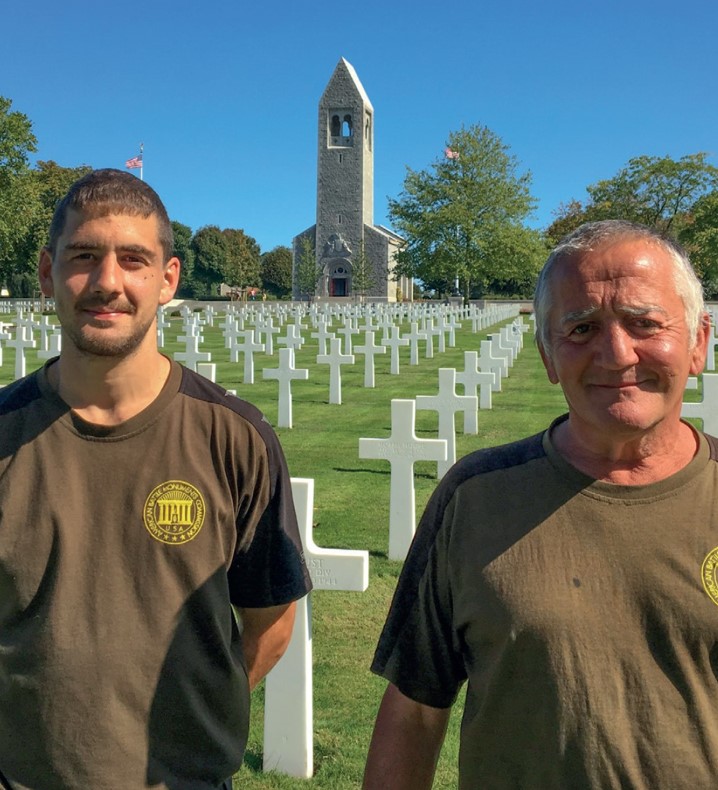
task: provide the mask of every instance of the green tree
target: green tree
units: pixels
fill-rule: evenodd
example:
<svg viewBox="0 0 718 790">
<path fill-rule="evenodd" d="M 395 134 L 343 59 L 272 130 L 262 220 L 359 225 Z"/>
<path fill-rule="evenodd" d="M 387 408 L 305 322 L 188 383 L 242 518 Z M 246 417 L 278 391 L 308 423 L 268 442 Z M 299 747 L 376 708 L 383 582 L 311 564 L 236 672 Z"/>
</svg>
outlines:
<svg viewBox="0 0 718 790">
<path fill-rule="evenodd" d="M 359 300 L 363 301 L 368 292 L 375 288 L 377 284 L 377 279 L 376 274 L 371 262 L 366 254 L 364 241 L 362 240 L 359 245 L 357 253 L 352 260 L 352 290 L 355 295 L 359 296 Z"/>
<path fill-rule="evenodd" d="M 202 294 L 206 296 L 219 294 L 219 285 L 225 280 L 226 264 L 228 254 L 226 237 L 218 227 L 210 225 L 199 229 L 192 238 L 191 247 L 194 254 L 194 261 L 193 280 L 201 288 Z"/>
<path fill-rule="evenodd" d="M 177 294 L 183 298 L 193 298 L 201 295 L 204 289 L 202 283 L 195 282 L 194 271 L 195 252 L 192 246 L 192 231 L 190 227 L 173 219 L 171 223 L 174 241 L 173 256 L 179 258 L 181 265 L 181 273 L 180 284 Z"/>
<path fill-rule="evenodd" d="M 316 287 L 320 274 L 317 262 L 314 241 L 309 235 L 304 235 L 299 239 L 298 244 L 294 277 L 299 298 L 307 298 L 310 302 L 314 296 L 316 291 Z"/>
<path fill-rule="evenodd" d="M 718 294 L 718 191 L 714 191 L 700 197 L 693 206 L 689 218 L 685 223 L 679 239 L 689 253 L 693 264 L 704 285 L 704 289 L 708 298 L 716 298 Z"/>
<path fill-rule="evenodd" d="M 501 277 L 503 263 L 496 253 L 501 246 L 500 237 L 512 228 L 520 228 L 535 206 L 535 201 L 529 190 L 531 178 L 529 173 L 519 173 L 517 160 L 498 136 L 486 127 L 474 126 L 450 133 L 447 149 L 452 156 L 435 161 L 428 170 L 420 171 L 408 170 L 402 193 L 398 198 L 389 200 L 389 214 L 395 227 L 408 241 L 398 256 L 397 274 L 421 279 L 428 287 L 445 292 L 453 289 L 454 282 L 458 280 L 466 296 L 472 291 L 484 291 L 489 283 Z"/>
<path fill-rule="evenodd" d="M 0 284 L 7 282 L 14 273 L 20 247 L 29 231 L 35 210 L 36 196 L 28 161 L 29 154 L 36 150 L 37 142 L 32 130 L 32 124 L 25 114 L 15 111 L 11 111 L 12 101 L 0 95 Z"/>
<path fill-rule="evenodd" d="M 657 229 L 662 233 L 679 238 L 684 228 L 691 222 L 692 208 L 701 197 L 718 188 L 718 169 L 707 161 L 707 153 L 685 155 L 681 158 L 640 156 L 632 159 L 613 177 L 588 186 L 587 191 L 589 198 L 585 205 L 573 200 L 559 208 L 554 221 L 545 232 L 554 243 L 584 222 L 608 219 L 623 219 L 640 223 Z"/>
<path fill-rule="evenodd" d="M 271 250 L 261 255 L 261 279 L 263 289 L 277 298 L 291 297 L 292 287 L 292 252 L 287 246 L 278 246 Z"/>
<path fill-rule="evenodd" d="M 229 286 L 243 288 L 250 286 L 259 286 L 261 282 L 260 257 L 260 249 L 256 240 L 239 229 L 226 229 L 222 231 L 226 241 L 226 256 L 223 281 Z"/>
<path fill-rule="evenodd" d="M 32 191 L 32 205 L 24 237 L 17 244 L 8 266 L 12 271 L 10 275 L 11 291 L 15 296 L 30 296 L 37 288 L 36 267 L 40 251 L 48 242 L 49 227 L 56 207 L 73 183 L 91 170 L 90 166 L 64 167 L 53 161 L 38 161 L 35 167 L 29 171 L 29 185 Z"/>
</svg>

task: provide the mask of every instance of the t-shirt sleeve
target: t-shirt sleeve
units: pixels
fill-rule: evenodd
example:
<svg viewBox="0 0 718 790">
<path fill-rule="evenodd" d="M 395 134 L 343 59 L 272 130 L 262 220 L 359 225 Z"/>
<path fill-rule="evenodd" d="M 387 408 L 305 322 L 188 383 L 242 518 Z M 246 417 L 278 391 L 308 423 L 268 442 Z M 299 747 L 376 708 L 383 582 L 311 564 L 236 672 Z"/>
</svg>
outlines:
<svg viewBox="0 0 718 790">
<path fill-rule="evenodd" d="M 238 607 L 261 608 L 289 603 L 306 595 L 312 588 L 299 533 L 286 461 L 277 436 L 269 424 L 263 422 L 256 426 L 266 454 L 261 473 L 268 490 L 268 498 L 261 512 L 249 544 L 240 548 L 228 573 L 231 602 Z M 242 534 L 242 525 L 238 524 L 238 533 Z"/>
<path fill-rule="evenodd" d="M 452 486 L 440 485 L 428 503 L 403 568 L 384 628 L 377 647 L 371 669 L 397 686 L 402 693 L 420 703 L 440 708 L 449 707 L 455 700 L 460 687 L 466 677 L 461 651 L 455 634 L 450 574 L 448 570 L 448 555 L 451 536 L 450 524 L 453 507 Z"/>
</svg>

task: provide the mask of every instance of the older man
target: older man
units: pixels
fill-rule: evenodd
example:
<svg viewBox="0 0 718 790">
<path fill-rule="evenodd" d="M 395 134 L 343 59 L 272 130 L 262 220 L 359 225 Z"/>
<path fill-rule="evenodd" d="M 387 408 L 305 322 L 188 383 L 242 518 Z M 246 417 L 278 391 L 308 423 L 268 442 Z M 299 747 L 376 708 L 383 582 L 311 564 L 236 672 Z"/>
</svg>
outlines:
<svg viewBox="0 0 718 790">
<path fill-rule="evenodd" d="M 376 721 L 365 777 L 366 790 L 430 787 L 451 707 L 464 680 L 468 680 L 459 759 L 461 789 L 633 788 L 665 790 L 718 787 L 718 597 L 713 568 L 718 567 L 718 444 L 679 418 L 687 376 L 702 372 L 710 330 L 699 284 L 681 248 L 647 228 L 618 220 L 584 225 L 557 246 L 541 273 L 535 303 L 539 348 L 551 382 L 561 385 L 569 411 L 542 434 L 505 446 L 477 452 L 461 460 L 443 480 L 428 505 L 406 562 L 372 668 L 390 681 Z"/>
<path fill-rule="evenodd" d="M 295 601 L 310 589 L 293 508 L 288 472 L 276 434 L 255 408 L 166 358 L 157 348 L 156 310 L 173 299 L 181 266 L 173 251 L 171 223 L 158 196 L 147 184 L 120 170 L 98 170 L 75 183 L 58 207 L 38 266 L 41 288 L 54 301 L 62 330 L 62 353 L 40 370 L 0 392 L 0 785 L 18 790 L 137 790 L 144 787 L 190 790 L 228 789 L 241 762 L 248 731 L 249 691 L 282 655 L 291 634 Z M 232 613 L 232 603 L 240 609 L 242 635 Z"/>
</svg>

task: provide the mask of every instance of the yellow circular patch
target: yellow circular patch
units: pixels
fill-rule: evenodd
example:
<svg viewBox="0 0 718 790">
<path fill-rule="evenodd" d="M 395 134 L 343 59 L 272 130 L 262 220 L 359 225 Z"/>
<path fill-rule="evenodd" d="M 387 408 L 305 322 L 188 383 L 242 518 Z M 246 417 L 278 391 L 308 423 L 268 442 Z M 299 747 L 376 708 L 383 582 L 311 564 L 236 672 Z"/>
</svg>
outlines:
<svg viewBox="0 0 718 790">
<path fill-rule="evenodd" d="M 718 547 L 715 547 L 704 559 L 701 570 L 701 575 L 703 586 L 705 590 L 713 602 L 718 606 L 718 580 L 717 576 L 718 568 Z"/>
<path fill-rule="evenodd" d="M 172 480 L 163 483 L 154 488 L 145 502 L 143 516 L 145 526 L 155 540 L 172 545 L 180 545 L 186 543 L 196 537 L 203 525 L 205 517 L 205 503 L 198 489 L 185 481 Z"/>
</svg>

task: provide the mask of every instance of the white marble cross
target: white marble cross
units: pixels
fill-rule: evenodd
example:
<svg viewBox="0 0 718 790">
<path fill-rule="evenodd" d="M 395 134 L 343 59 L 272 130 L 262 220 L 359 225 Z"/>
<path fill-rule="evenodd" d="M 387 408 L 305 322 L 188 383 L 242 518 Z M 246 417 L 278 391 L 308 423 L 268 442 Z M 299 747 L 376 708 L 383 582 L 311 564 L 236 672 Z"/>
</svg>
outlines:
<svg viewBox="0 0 718 790">
<path fill-rule="evenodd" d="M 359 438 L 359 458 L 387 460 L 391 466 L 389 536 L 389 560 L 404 560 L 416 529 L 414 474 L 414 462 L 422 460 L 444 462 L 447 455 L 447 442 L 443 439 L 419 439 L 415 432 L 415 418 L 416 404 L 414 400 L 391 399 L 391 435 L 388 439 Z"/>
<path fill-rule="evenodd" d="M 429 359 L 434 357 L 434 348 L 433 339 L 435 335 L 441 337 L 443 334 L 442 330 L 435 326 L 434 319 L 429 317 L 426 322 L 424 330 L 427 336 L 426 338 L 425 351 L 425 358 Z"/>
<path fill-rule="evenodd" d="M 36 348 L 36 343 L 32 338 L 32 333 L 25 324 L 18 323 L 15 328 L 15 332 L 14 337 L 6 341 L 6 347 L 15 349 L 15 379 L 20 379 L 26 375 L 26 350 Z"/>
<path fill-rule="evenodd" d="M 265 683 L 263 761 L 264 771 L 274 770 L 295 777 L 308 778 L 313 775 L 313 700 L 311 605 L 311 594 L 298 601 L 292 637 L 286 652 L 267 677 Z M 365 591 L 368 586 L 369 563 L 367 551 L 320 548 L 316 545 L 312 535 L 314 483 L 312 479 L 291 478 L 292 492 L 307 565 L 315 590 Z"/>
<path fill-rule="evenodd" d="M 316 360 L 318 364 L 328 364 L 330 367 L 330 383 L 329 404 L 342 404 L 341 376 L 341 365 L 346 364 L 354 364 L 355 360 L 354 356 L 350 354 L 343 354 L 341 348 L 342 343 L 341 338 L 330 338 L 330 350 L 328 354 L 321 354 L 317 356 Z"/>
<path fill-rule="evenodd" d="M 419 365 L 419 340 L 427 340 L 427 332 L 419 330 L 417 321 L 412 321 L 410 325 L 412 330 L 404 336 L 410 342 L 410 365 Z"/>
<path fill-rule="evenodd" d="M 171 324 L 169 320 L 166 316 L 165 306 L 159 306 L 156 315 L 156 322 L 157 344 L 159 348 L 163 348 L 165 344 L 165 330 L 170 328 Z"/>
<path fill-rule="evenodd" d="M 303 344 L 304 340 L 297 324 L 286 324 L 286 333 L 284 337 L 279 337 L 276 342 L 278 346 L 283 346 L 294 351 L 299 350 Z"/>
<path fill-rule="evenodd" d="M 262 323 L 257 325 L 257 331 L 258 335 L 257 339 L 261 342 L 261 336 L 264 335 L 264 351 L 267 355 L 272 356 L 274 355 L 274 342 L 273 338 L 274 334 L 278 334 L 280 331 L 279 327 L 274 327 L 272 315 L 265 317 Z"/>
<path fill-rule="evenodd" d="M 447 460 L 438 463 L 438 476 L 440 480 L 456 461 L 455 422 L 455 412 L 460 411 L 478 411 L 478 398 L 474 395 L 457 395 L 455 390 L 456 378 L 456 371 L 452 368 L 439 368 L 439 393 L 434 396 L 416 396 L 417 410 L 432 410 L 438 412 L 438 437 L 447 441 Z"/>
<path fill-rule="evenodd" d="M 60 355 L 61 351 L 61 343 L 62 339 L 61 328 L 58 326 L 53 328 L 52 332 L 48 337 L 47 349 L 38 351 L 37 354 L 38 358 L 42 360 L 48 360 Z M 2 364 L 2 356 L 0 352 L 0 364 Z"/>
<path fill-rule="evenodd" d="M 319 348 L 319 354 L 326 355 L 327 340 L 333 339 L 335 333 L 329 332 L 329 327 L 325 319 L 319 319 L 316 333 L 311 333 L 310 337 L 318 340 Z"/>
<path fill-rule="evenodd" d="M 479 407 L 483 409 L 492 409 L 492 387 L 498 374 L 493 371 L 482 372 L 479 368 L 478 352 L 474 351 L 464 351 L 464 370 L 456 373 L 456 382 L 463 385 L 465 395 L 476 395 L 477 386 L 480 387 Z M 464 434 L 476 434 L 478 430 L 478 422 L 476 413 L 465 412 L 464 419 Z"/>
<path fill-rule="evenodd" d="M 714 436 L 718 436 L 718 374 L 702 373 L 702 401 L 689 403 L 683 402 L 681 410 L 681 416 L 687 418 L 700 418 L 703 422 L 703 431 Z"/>
<path fill-rule="evenodd" d="M 185 351 L 175 352 L 173 356 L 175 360 L 183 362 L 188 369 L 196 371 L 198 362 L 211 362 L 211 352 L 199 352 L 199 345 L 200 339 L 199 334 L 191 334 L 191 330 L 186 327 L 187 334 L 183 336 L 179 336 L 177 340 L 185 343 Z"/>
<path fill-rule="evenodd" d="M 263 368 L 263 379 L 276 379 L 279 385 L 278 402 L 278 418 L 277 427 L 292 428 L 292 397 L 291 384 L 292 380 L 307 380 L 309 375 L 308 369 L 295 369 L 294 364 L 294 350 L 282 347 L 279 351 L 279 359 L 278 368 Z"/>
<path fill-rule="evenodd" d="M 505 357 L 499 357 L 493 354 L 491 341 L 485 340 L 481 340 L 480 345 L 479 367 L 483 371 L 491 371 L 496 373 L 494 384 L 492 389 L 495 393 L 501 391 L 501 379 L 508 377 L 508 364 Z"/>
<path fill-rule="evenodd" d="M 343 326 L 337 330 L 337 334 L 344 336 L 344 347 L 347 354 L 353 354 L 352 343 L 352 336 L 359 333 L 358 329 L 354 328 L 354 320 L 350 317 L 345 319 Z"/>
<path fill-rule="evenodd" d="M 390 373 L 397 376 L 400 372 L 400 362 L 399 351 L 400 347 L 409 346 L 409 339 L 401 337 L 400 328 L 392 324 L 387 328 L 391 335 L 381 341 L 382 345 L 391 348 L 391 354 Z"/>
<path fill-rule="evenodd" d="M 354 352 L 357 354 L 365 354 L 365 365 L 364 388 L 375 388 L 375 367 L 374 354 L 385 354 L 387 350 L 385 346 L 375 344 L 375 331 L 365 330 L 365 343 L 362 345 L 354 345 Z"/>
<path fill-rule="evenodd" d="M 238 362 L 238 355 L 242 352 L 244 356 L 243 365 L 243 382 L 246 384 L 254 384 L 254 353 L 264 351 L 264 344 L 260 342 L 255 341 L 254 331 L 250 329 L 246 329 L 239 333 L 242 341 L 235 339 L 233 343 L 230 347 L 230 361 L 234 363 Z"/>
</svg>

